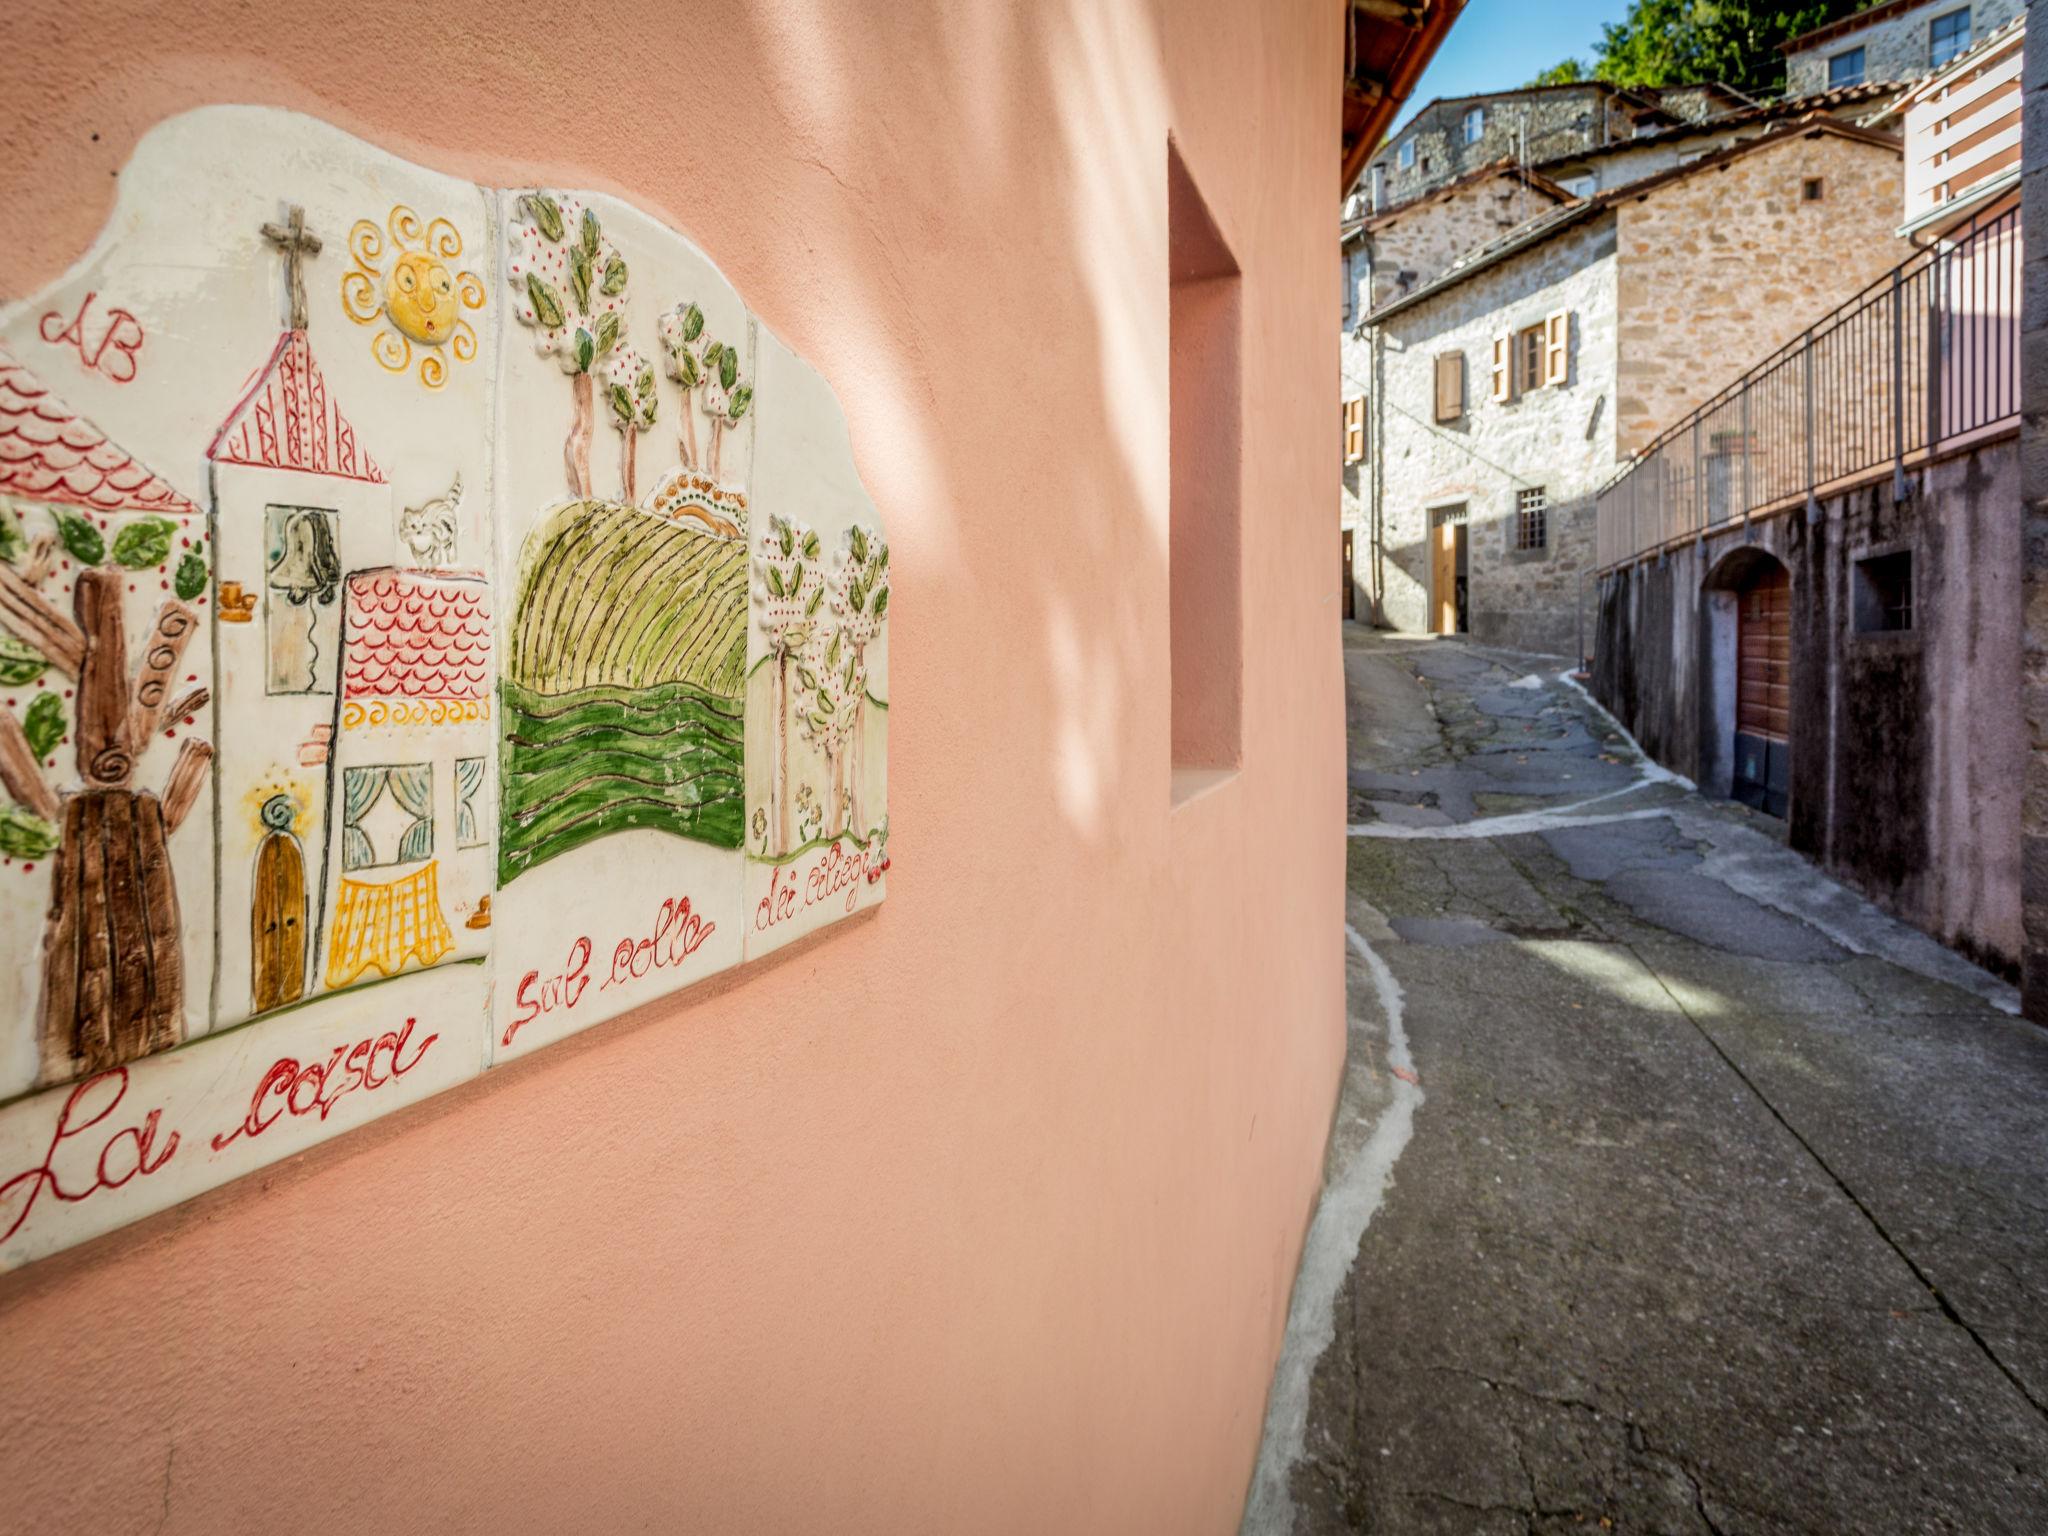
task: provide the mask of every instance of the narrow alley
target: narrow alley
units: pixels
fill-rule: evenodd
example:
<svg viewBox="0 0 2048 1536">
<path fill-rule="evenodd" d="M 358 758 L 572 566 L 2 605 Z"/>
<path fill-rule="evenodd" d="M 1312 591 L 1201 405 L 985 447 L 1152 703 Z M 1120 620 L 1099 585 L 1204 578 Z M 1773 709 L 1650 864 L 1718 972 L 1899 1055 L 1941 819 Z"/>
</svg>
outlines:
<svg viewBox="0 0 2048 1536">
<path fill-rule="evenodd" d="M 2048 1123 L 2048 1035 L 2017 1018 L 2013 990 L 1833 883 L 1784 847 L 1768 817 L 1704 798 L 1641 758 L 1625 735 L 1547 660 L 1346 627 L 1351 803 L 1349 852 L 1350 1054 L 1321 1206 L 1303 1261 L 1245 1529 L 1250 1532 L 2037 1532 L 2048 1528 Z"/>
</svg>

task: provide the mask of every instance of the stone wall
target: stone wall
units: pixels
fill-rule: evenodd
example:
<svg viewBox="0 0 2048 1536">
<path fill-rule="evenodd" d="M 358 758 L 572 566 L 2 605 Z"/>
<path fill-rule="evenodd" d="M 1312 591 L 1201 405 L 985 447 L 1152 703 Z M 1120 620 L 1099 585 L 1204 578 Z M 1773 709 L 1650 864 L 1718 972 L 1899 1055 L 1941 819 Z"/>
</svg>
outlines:
<svg viewBox="0 0 2048 1536">
<path fill-rule="evenodd" d="M 1796 103 L 1787 103 L 1781 114 L 1718 127 L 1704 123 L 1691 132 L 1654 135 L 1550 162 L 1539 167 L 1544 174 L 1563 184 L 1591 174 L 1595 193 L 1614 190 L 1783 127 L 1802 114 Z M 1897 92 L 1856 99 L 1824 114 L 1839 121 L 1852 122 L 1872 114 Z"/>
<path fill-rule="evenodd" d="M 1965 7 L 1950 0 L 1929 0 L 1928 4 L 1897 13 L 1858 30 L 1829 38 L 1826 42 L 1787 56 L 1787 94 L 1804 94 L 1828 89 L 1830 59 L 1859 46 L 1865 49 L 1865 80 L 1911 80 L 1931 69 L 1931 21 Z M 2025 0 L 1970 0 L 1973 43 L 2025 11 Z"/>
<path fill-rule="evenodd" d="M 1442 275 L 1457 258 L 1557 204 L 1557 197 L 1532 187 L 1517 176 L 1504 172 L 1439 195 L 1392 217 L 1386 224 L 1368 227 L 1364 238 L 1370 253 L 1371 304 L 1376 308 Z"/>
<path fill-rule="evenodd" d="M 1591 495 L 1614 468 L 1615 247 L 1613 214 L 1597 214 L 1583 225 L 1391 317 L 1385 323 L 1383 434 L 1384 618 L 1395 629 L 1426 632 L 1429 628 L 1431 511 L 1462 502 L 1468 509 L 1469 610 L 1473 637 L 1488 643 L 1560 654 L 1572 653 L 1579 637 L 1577 601 L 1582 575 L 1593 566 Z M 1488 398 L 1492 338 L 1503 329 L 1536 324 L 1559 309 L 1572 314 L 1568 381 L 1502 404 Z M 1524 554 L 1513 549 L 1517 490 L 1542 485 L 1550 499 L 1548 548 Z M 1448 351 L 1464 356 L 1466 413 L 1456 423 L 1434 423 L 1435 358 Z M 1360 540 L 1359 560 L 1370 560 L 1369 541 Z"/>
<path fill-rule="evenodd" d="M 2048 47 L 2029 47 L 2024 60 L 2022 220 L 2025 261 L 2021 349 L 2022 433 L 2022 584 L 2024 623 L 2021 690 L 2007 708 L 2016 708 L 2027 726 L 2022 838 L 2025 947 L 2022 1000 L 2028 1018 L 2048 1025 L 2048 306 L 2036 301 L 2048 291 Z"/>
<path fill-rule="evenodd" d="M 1732 776 L 1733 699 L 1726 663 L 1732 595 L 1713 591 L 1736 562 L 1770 557 L 1790 569 L 1793 593 L 1790 843 L 1889 910 L 1994 969 L 2015 975 L 2022 951 L 2020 884 L 2021 779 L 2028 737 L 2013 703 L 2020 685 L 2020 452 L 2010 438 L 1934 465 L 1903 504 L 1894 502 L 1889 478 L 1828 500 L 1817 524 L 1801 513 L 1757 522 L 1748 541 L 1740 524 L 1600 580 L 1594 691 L 1658 762 L 1725 796 Z M 1900 632 L 1859 633 L 1854 621 L 1858 558 L 1912 551 L 1914 629 Z"/>
<path fill-rule="evenodd" d="M 1444 99 L 1426 106 L 1372 162 L 1362 184 L 1369 188 L 1374 184 L 1373 168 L 1382 172 L 1383 208 L 1389 208 L 1501 159 L 1520 158 L 1532 164 L 1633 135 L 1633 120 L 1605 86 L 1590 84 L 1488 96 Z M 1463 114 L 1472 107 L 1483 107 L 1487 118 L 1477 143 L 1464 143 Z M 1403 171 L 1400 164 L 1400 146 L 1410 141 L 1416 146 L 1413 167 Z"/>
<path fill-rule="evenodd" d="M 1903 214 L 1901 157 L 1897 149 L 1827 132 L 1795 137 L 1649 190 L 1642 199 L 1619 203 L 1621 361 L 1617 413 L 1622 457 L 1633 453 L 1832 309 L 1909 257 L 1913 248 L 1893 234 Z M 1824 183 L 1821 201 L 1803 202 L 1802 184 L 1811 177 Z"/>
</svg>

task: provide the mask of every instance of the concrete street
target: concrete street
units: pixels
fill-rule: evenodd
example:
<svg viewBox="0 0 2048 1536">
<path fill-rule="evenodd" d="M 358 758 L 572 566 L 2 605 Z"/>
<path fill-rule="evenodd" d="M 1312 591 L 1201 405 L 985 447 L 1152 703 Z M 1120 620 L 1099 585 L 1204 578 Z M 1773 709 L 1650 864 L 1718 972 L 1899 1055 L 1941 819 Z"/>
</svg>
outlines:
<svg viewBox="0 0 2048 1536">
<path fill-rule="evenodd" d="M 1643 761 L 1614 723 L 1559 678 L 1563 662 L 1345 628 L 1351 720 L 1350 1057 L 1318 1214 L 1301 1272 L 1244 1530 L 1262 1533 L 2015 1533 L 2048 1532 L 2048 1034 L 2017 1019 L 2012 990 L 1828 880 L 1784 846 L 1777 822 L 1698 795 Z"/>
</svg>

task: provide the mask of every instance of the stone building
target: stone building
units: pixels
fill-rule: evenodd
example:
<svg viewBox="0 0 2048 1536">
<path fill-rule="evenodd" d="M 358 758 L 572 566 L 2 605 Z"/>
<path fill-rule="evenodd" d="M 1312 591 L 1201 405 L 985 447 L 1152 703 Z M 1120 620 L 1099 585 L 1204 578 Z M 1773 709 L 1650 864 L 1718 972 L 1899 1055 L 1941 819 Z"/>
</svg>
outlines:
<svg viewBox="0 0 2048 1536">
<path fill-rule="evenodd" d="M 1372 314 L 1345 354 L 1346 407 L 1363 430 L 1346 438 L 1346 499 L 1357 615 L 1408 632 L 1469 633 L 1488 643 L 1571 654 L 1581 645 L 1583 583 L 1594 567 L 1592 496 L 1626 458 L 1829 307 L 1890 269 L 1907 251 L 1894 234 L 1901 191 L 1898 141 L 1825 118 L 1740 143 L 1597 198 L 1562 204 Z"/>
<path fill-rule="evenodd" d="M 2040 402 L 2021 398 L 2021 200 L 2006 150 L 2021 132 L 2022 31 L 2009 26 L 1915 88 L 1901 103 L 1905 199 L 1885 213 L 1911 233 L 1896 269 L 1833 312 L 1817 307 L 1782 353 L 1759 352 L 1735 389 L 1677 422 L 1601 495 L 1595 691 L 1656 758 L 1713 794 L 1734 797 L 1784 819 L 1790 844 L 1903 919 L 2008 977 L 2026 971 L 2028 1012 L 2048 1021 L 2036 871 L 2022 877 L 2025 817 L 2040 799 L 2039 777 L 2028 787 L 2027 742 L 2043 712 L 2021 692 L 2027 630 L 2044 606 L 2027 595 L 2045 544 L 2020 507 L 2042 455 L 2017 441 Z"/>
<path fill-rule="evenodd" d="M 1912 80 L 1953 61 L 1984 36 L 2026 11 L 2025 0 L 1888 0 L 1795 37 L 1781 46 L 1787 58 L 1786 95 L 1795 96 L 1870 82 Z"/>
<path fill-rule="evenodd" d="M 1570 194 L 1545 175 L 1501 160 L 1387 210 L 1348 221 L 1340 235 L 1346 276 L 1344 304 L 1346 324 L 1439 276 L 1464 254 L 1492 242 L 1541 213 L 1571 199 Z"/>
<path fill-rule="evenodd" d="M 1785 124 L 1819 115 L 1866 126 L 1905 92 L 1898 82 L 1874 82 L 1805 96 L 1780 98 L 1641 133 L 1629 139 L 1572 152 L 1541 163 L 1533 169 L 1575 196 L 1593 196 L 1662 173 L 1744 141 L 1781 129 Z"/>
<path fill-rule="evenodd" d="M 1675 125 L 1682 117 L 1661 105 L 1652 92 L 1626 90 L 1601 82 L 1583 82 L 1474 96 L 1439 98 L 1420 109 L 1367 166 L 1359 190 L 1364 196 L 1364 212 L 1387 211 L 1501 160 L 1530 165 L 1632 137 L 1639 132 Z M 1702 110 L 1703 105 L 1688 93 L 1680 103 L 1689 111 Z"/>
</svg>

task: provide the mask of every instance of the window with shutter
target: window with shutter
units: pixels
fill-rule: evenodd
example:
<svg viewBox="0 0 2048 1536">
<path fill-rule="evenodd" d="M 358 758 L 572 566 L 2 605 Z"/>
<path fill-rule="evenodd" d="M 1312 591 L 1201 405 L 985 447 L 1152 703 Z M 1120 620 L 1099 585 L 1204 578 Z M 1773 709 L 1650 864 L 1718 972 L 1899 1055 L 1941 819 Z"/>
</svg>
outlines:
<svg viewBox="0 0 2048 1536">
<path fill-rule="evenodd" d="M 1347 465 L 1363 462 L 1366 456 L 1366 438 L 1365 401 L 1362 396 L 1344 400 L 1343 407 L 1344 460 Z"/>
<path fill-rule="evenodd" d="M 1517 397 L 1544 386 L 1546 379 L 1545 348 L 1546 334 L 1544 325 L 1525 327 L 1514 336 L 1512 390 Z"/>
<path fill-rule="evenodd" d="M 1503 333 L 1494 337 L 1492 343 L 1491 374 L 1491 399 L 1497 402 L 1505 402 L 1512 397 L 1512 381 L 1510 369 L 1510 359 L 1512 339 L 1509 334 Z"/>
<path fill-rule="evenodd" d="M 1544 328 L 1545 338 L 1543 381 L 1546 385 L 1563 385 L 1568 382 L 1570 317 L 1568 312 L 1560 311 L 1547 317 Z"/>
<path fill-rule="evenodd" d="M 1464 356 L 1462 352 L 1439 354 L 1435 366 L 1435 420 L 1440 423 L 1458 420 L 1465 414 L 1464 387 Z"/>
</svg>

